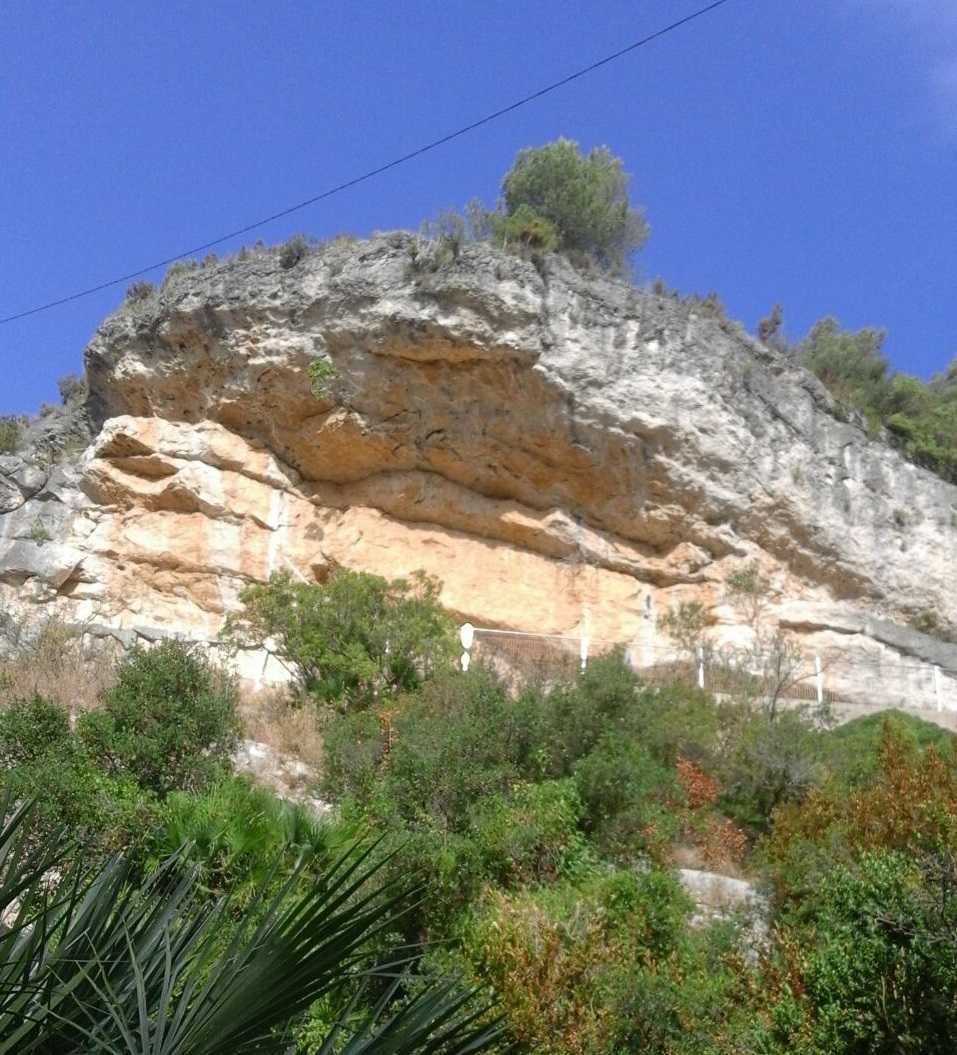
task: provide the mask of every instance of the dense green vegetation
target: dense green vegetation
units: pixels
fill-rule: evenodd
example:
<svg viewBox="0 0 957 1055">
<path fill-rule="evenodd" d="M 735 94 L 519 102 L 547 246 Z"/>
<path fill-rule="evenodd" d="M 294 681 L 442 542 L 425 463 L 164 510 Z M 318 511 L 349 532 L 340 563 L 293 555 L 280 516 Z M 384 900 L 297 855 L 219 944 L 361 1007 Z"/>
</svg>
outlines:
<svg viewBox="0 0 957 1055">
<path fill-rule="evenodd" d="M 14 415 L 1 415 L 0 420 L 0 454 L 13 454 L 18 448 L 26 421 L 25 417 Z"/>
<path fill-rule="evenodd" d="M 339 837 L 375 831 L 386 875 L 421 875 L 424 895 L 399 924 L 401 942 L 428 941 L 431 950 L 418 969 L 423 981 L 452 973 L 466 984 L 491 986 L 501 1005 L 512 1040 L 537 1053 L 803 1053 L 948 1051 L 957 1023 L 957 907 L 947 885 L 957 866 L 957 758 L 950 733 L 903 715 L 873 716 L 833 729 L 825 713 L 777 709 L 766 699 L 723 703 L 686 687 L 654 688 L 645 684 L 614 654 L 569 681 L 518 684 L 478 665 L 466 675 L 437 663 L 406 689 L 396 684 L 359 707 L 336 704 L 318 681 L 298 691 L 325 713 L 323 794 L 337 803 Z M 697 911 L 674 874 L 675 865 L 748 876 L 767 897 L 765 938 L 747 906 L 693 925 Z M 362 597 L 367 585 L 343 572 L 336 589 Z M 743 579 L 738 591 L 746 601 L 761 590 Z M 278 599 L 289 584 L 279 581 L 263 589 Z M 318 603 L 326 587 L 302 587 Z M 349 654 L 348 641 L 338 638 L 337 652 Z M 411 651 L 424 651 L 421 630 Z"/>
<path fill-rule="evenodd" d="M 942 939 L 957 918 L 957 903 L 938 895 L 940 869 L 954 869 L 957 832 L 957 770 L 950 735 L 892 718 L 876 734 L 871 720 L 834 733 L 810 714 L 783 712 L 772 720 L 760 704 L 722 704 L 682 687 L 665 692 L 643 686 L 617 656 L 597 661 L 572 684 L 524 687 L 517 695 L 487 669 L 435 678 L 401 703 L 387 728 L 373 712 L 336 717 L 327 731 L 326 793 L 338 795 L 344 821 L 384 833 L 396 876 L 418 868 L 426 875 L 426 898 L 406 922 L 406 936 L 440 943 L 425 965 L 493 986 L 502 1002 L 513 1037 L 541 1053 L 946 1051 L 957 1024 L 957 942 Z M 675 863 L 754 877 L 769 892 L 774 923 L 767 940 L 756 947 L 747 913 L 694 928 L 692 905 L 671 872 Z"/>
<path fill-rule="evenodd" d="M 10 910 L 0 937 L 0 1055 L 6 1052 L 248 1052 L 478 1051 L 501 1043 L 535 1055 L 896 1055 L 951 1052 L 957 1031 L 957 758 L 951 734 L 890 713 L 834 729 L 824 711 L 781 707 L 782 677 L 742 680 L 743 697 L 718 700 L 689 687 L 647 685 L 614 653 L 572 676 L 531 682 L 477 663 L 467 674 L 456 669 L 453 624 L 437 603 L 438 584 L 422 575 L 394 582 L 339 570 L 317 585 L 282 576 L 243 591 L 243 611 L 227 624 L 226 641 L 247 645 L 269 641 L 294 678 L 287 706 L 312 716 L 325 741 L 321 791 L 335 809 L 324 821 L 233 774 L 230 758 L 239 733 L 236 685 L 198 654 L 172 642 L 126 657 L 94 707 L 76 715 L 43 694 L 11 695 L 0 711 L 0 764 L 8 806 L 29 802 L 0 832 L 0 912 Z M 648 226 L 630 203 L 622 163 L 602 147 L 585 154 L 568 139 L 520 152 L 504 180 L 498 206 L 445 214 L 407 244 L 413 273 L 455 262 L 469 238 L 487 239 L 542 266 L 542 254 L 559 251 L 578 267 L 623 275 Z M 759 324 L 759 336 L 813 369 L 847 413 L 854 410 L 916 462 L 957 481 L 957 369 L 927 383 L 889 370 L 879 330 L 847 331 L 825 318 L 795 347 L 782 340 L 780 308 Z M 688 877 L 706 871 L 748 880 L 760 896 L 710 913 L 691 900 Z M 728 596 L 759 636 L 766 587 L 755 564 L 731 579 Z M 689 655 L 701 645 L 706 613 L 687 603 L 668 613 L 663 627 Z M 314 396 L 329 399 L 338 381 L 333 363 L 317 357 L 308 371 Z M 279 248 L 279 266 L 292 270 L 312 251 L 298 235 Z M 787 671 L 788 642 L 759 638 Z M 133 283 L 130 301 L 152 298 L 152 285 Z M 696 301 L 705 313 L 722 316 L 714 295 Z"/>
<path fill-rule="evenodd" d="M 397 945 L 400 923 L 417 896 L 414 875 L 391 880 L 375 844 L 321 825 L 310 813 L 231 773 L 230 753 L 239 729 L 236 684 L 193 649 L 174 641 L 127 655 L 97 707 L 73 717 L 60 703 L 38 696 L 6 699 L 0 713 L 0 775 L 5 793 L 0 822 L 0 1054 L 89 1055 L 111 1052 L 181 1055 L 306 1052 L 479 1052 L 495 1044 L 501 1032 L 481 996 L 443 977 L 426 986 L 414 976 L 420 949 Z"/>
<path fill-rule="evenodd" d="M 950 733 L 892 712 L 832 728 L 825 713 L 774 708 L 762 697 L 720 702 L 692 688 L 646 686 L 616 654 L 593 661 L 584 673 L 548 682 L 520 682 L 477 664 L 465 675 L 452 665 L 452 631 L 430 580 L 387 581 L 341 571 L 320 585 L 280 578 L 250 590 L 229 634 L 269 634 L 298 676 L 285 706 L 312 713 L 325 741 L 320 791 L 336 810 L 324 820 L 231 772 L 230 752 L 238 732 L 236 685 L 198 654 L 173 642 L 127 656 L 95 706 L 75 717 L 46 697 L 7 698 L 0 713 L 0 765 L 9 800 L 35 803 L 0 839 L 0 900 L 25 926 L 0 935 L 0 1052 L 246 1052 L 464 1051 L 508 1043 L 538 1055 L 739 1055 L 950 1052 L 957 1025 L 957 761 Z M 679 866 L 749 879 L 762 898 L 702 915 L 679 878 Z M 71 912 L 88 919 L 89 955 L 57 969 L 76 939 Z M 422 1046 L 446 1015 L 452 1031 L 444 1048 Z M 404 1038 L 395 1048 L 375 1047 L 377 1028 Z M 212 991 L 236 1011 L 226 1029 Z M 472 1049 L 454 1046 L 474 1030 L 487 1031 Z M 66 899 L 40 897 L 51 876 Z"/>
<path fill-rule="evenodd" d="M 957 358 L 945 371 L 926 382 L 908 374 L 892 370 L 882 351 L 885 333 L 880 329 L 843 330 L 837 320 L 829 317 L 821 319 L 797 345 L 789 345 L 780 335 L 781 315 L 779 309 L 759 324 L 759 336 L 792 356 L 817 375 L 841 404 L 860 413 L 872 431 L 885 430 L 886 437 L 911 460 L 950 481 L 957 481 Z"/>
<path fill-rule="evenodd" d="M 413 689 L 436 670 L 448 665 L 456 649 L 452 622 L 436 603 L 439 583 L 420 573 L 407 580 L 387 581 L 369 573 L 332 573 L 325 583 L 317 585 L 295 581 L 287 574 L 275 574 L 267 585 L 250 585 L 243 593 L 244 612 L 228 621 L 225 635 L 230 641 L 258 644 L 270 638 L 277 643 L 277 654 L 295 675 L 301 692 L 344 708 L 364 709 L 374 701 Z"/>
<path fill-rule="evenodd" d="M 368 937 L 391 922 L 402 902 L 403 891 L 364 894 L 364 888 L 376 882 L 376 867 L 358 847 L 327 861 L 318 877 L 307 883 L 301 868 L 293 869 L 281 887 L 264 893 L 238 917 L 230 901 L 209 899 L 181 852 L 144 873 L 133 860 L 111 859 L 91 867 L 70 859 L 68 846 L 37 844 L 24 835 L 30 807 L 23 807 L 5 818 L 0 831 L 0 911 L 5 922 L 0 935 L 0 1051 L 6 1055 L 99 1055 L 116 1052 L 162 1055 L 245 1055 L 287 1052 L 295 1041 L 294 1024 L 314 1005 L 335 996 L 348 978 L 359 991 L 378 988 L 394 994 L 391 976 L 409 957 L 386 964 L 369 960 Z M 342 1016 L 326 1024 L 327 1049 L 348 1052 L 433 1052 L 449 1055 L 484 1050 L 494 1043 L 500 1029 L 464 1007 L 472 998 L 470 993 L 447 986 L 423 991 L 360 1016 Z M 349 1035 L 334 1049 L 336 1023 L 348 1018 Z M 51 875 L 60 879 L 53 897 L 50 892 Z"/>
</svg>

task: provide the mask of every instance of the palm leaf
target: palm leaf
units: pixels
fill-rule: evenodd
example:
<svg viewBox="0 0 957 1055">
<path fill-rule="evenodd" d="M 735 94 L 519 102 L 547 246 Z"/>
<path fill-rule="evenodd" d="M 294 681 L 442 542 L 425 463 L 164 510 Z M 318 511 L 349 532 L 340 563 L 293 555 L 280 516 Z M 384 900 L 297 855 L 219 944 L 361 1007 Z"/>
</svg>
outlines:
<svg viewBox="0 0 957 1055">
<path fill-rule="evenodd" d="M 398 950 L 390 964 L 369 965 L 368 944 L 392 929 L 409 904 L 411 892 L 401 883 L 381 883 L 382 858 L 374 854 L 375 844 L 348 848 L 318 882 L 306 884 L 300 867 L 273 895 L 262 894 L 247 909 L 248 925 L 234 925 L 229 901 L 205 901 L 184 853 L 175 854 L 142 881 L 128 862 L 116 858 L 95 869 L 78 867 L 68 876 L 56 876 L 57 849 L 30 846 L 25 822 L 30 808 L 12 809 L 8 800 L 0 833 L 0 949 L 0 1055 L 279 1055 L 289 1049 L 281 1034 L 319 998 L 341 991 L 345 980 L 380 977 L 407 968 L 414 955 Z M 474 993 L 443 984 L 398 1004 L 399 975 L 372 1011 L 363 1027 L 348 1037 L 337 1027 L 326 1046 L 341 1042 L 346 1055 L 464 1054 L 485 1051 L 501 1043 L 501 1026 L 488 1023 L 488 1007 L 472 1008 Z"/>
</svg>

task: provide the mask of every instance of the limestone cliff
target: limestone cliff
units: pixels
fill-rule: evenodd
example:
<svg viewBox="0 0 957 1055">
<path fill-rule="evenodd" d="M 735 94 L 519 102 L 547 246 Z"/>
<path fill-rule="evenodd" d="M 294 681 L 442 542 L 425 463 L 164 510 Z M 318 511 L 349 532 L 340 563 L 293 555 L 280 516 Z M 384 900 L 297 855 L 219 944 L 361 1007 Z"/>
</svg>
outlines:
<svg viewBox="0 0 957 1055">
<path fill-rule="evenodd" d="M 8 605 L 33 604 L 125 633 L 139 626 L 212 639 L 245 583 L 285 568 L 312 580 L 333 563 L 394 576 L 422 568 L 443 580 L 445 605 L 477 625 L 574 634 L 587 608 L 593 638 L 631 644 L 654 641 L 656 615 L 678 599 L 703 599 L 726 638 L 740 633 L 739 617 L 725 602 L 724 582 L 745 561 L 758 560 L 773 583 L 774 617 L 814 646 L 940 665 L 957 676 L 957 651 L 905 628 L 910 617 L 930 609 L 944 629 L 957 630 L 957 488 L 908 462 L 855 424 L 840 421 L 829 395 L 814 378 L 702 306 L 581 274 L 557 260 L 540 267 L 481 245 L 465 247 L 458 259 L 445 258 L 404 233 L 354 243 L 334 242 L 284 270 L 275 251 L 261 250 L 170 277 L 152 297 L 128 302 L 102 324 L 85 351 L 93 441 L 74 465 L 41 470 L 10 457 L 0 462 L 0 571 Z M 314 395 L 307 367 L 318 356 L 332 365 L 325 393 Z"/>
</svg>

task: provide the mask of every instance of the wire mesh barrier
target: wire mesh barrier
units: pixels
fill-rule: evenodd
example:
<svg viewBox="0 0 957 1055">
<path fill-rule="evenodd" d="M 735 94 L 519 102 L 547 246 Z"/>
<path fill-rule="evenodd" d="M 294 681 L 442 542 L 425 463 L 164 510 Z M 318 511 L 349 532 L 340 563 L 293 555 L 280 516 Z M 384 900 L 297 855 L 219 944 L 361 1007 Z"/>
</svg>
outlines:
<svg viewBox="0 0 957 1055">
<path fill-rule="evenodd" d="M 489 665 L 511 680 L 531 680 L 549 683 L 570 678 L 583 669 L 589 660 L 615 647 L 609 643 L 588 641 L 583 648 L 582 638 L 556 635 L 538 634 L 514 631 L 480 629 L 474 632 L 474 642 L 466 652 L 471 659 Z"/>
<path fill-rule="evenodd" d="M 872 656 L 845 654 L 833 650 L 819 655 L 804 653 L 795 644 L 778 640 L 773 648 L 763 649 L 751 646 L 705 646 L 691 650 L 666 644 L 635 642 L 628 645 L 573 635 L 554 635 L 466 626 L 462 628 L 463 668 L 476 661 L 490 665 L 510 679 L 550 683 L 571 678 L 599 656 L 618 648 L 643 680 L 658 685 L 678 683 L 697 687 L 720 697 L 778 701 L 791 706 L 803 703 L 830 706 L 840 710 L 860 707 L 917 709 L 957 714 L 957 675 L 886 651 Z"/>
</svg>

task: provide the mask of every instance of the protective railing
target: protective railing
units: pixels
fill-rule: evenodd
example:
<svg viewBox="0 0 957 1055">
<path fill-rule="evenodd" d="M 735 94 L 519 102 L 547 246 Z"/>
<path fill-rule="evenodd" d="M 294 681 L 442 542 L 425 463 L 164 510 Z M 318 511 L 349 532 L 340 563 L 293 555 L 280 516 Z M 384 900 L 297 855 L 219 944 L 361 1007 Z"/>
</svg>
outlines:
<svg viewBox="0 0 957 1055">
<path fill-rule="evenodd" d="M 620 647 L 629 663 L 647 681 L 661 685 L 679 683 L 696 686 L 718 696 L 775 699 L 792 703 L 909 708 L 957 712 L 957 676 L 931 664 L 888 653 L 865 656 L 832 650 L 821 654 L 808 654 L 791 645 L 763 650 L 754 647 L 708 646 L 684 650 L 670 644 L 635 642 L 626 646 L 583 635 L 559 635 L 466 626 L 459 631 L 463 649 L 461 663 L 466 670 L 474 660 L 489 664 L 510 677 L 550 682 L 567 678 L 584 669 L 593 658 Z"/>
</svg>

